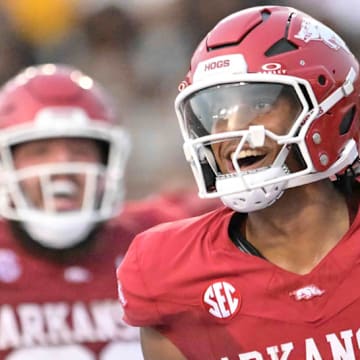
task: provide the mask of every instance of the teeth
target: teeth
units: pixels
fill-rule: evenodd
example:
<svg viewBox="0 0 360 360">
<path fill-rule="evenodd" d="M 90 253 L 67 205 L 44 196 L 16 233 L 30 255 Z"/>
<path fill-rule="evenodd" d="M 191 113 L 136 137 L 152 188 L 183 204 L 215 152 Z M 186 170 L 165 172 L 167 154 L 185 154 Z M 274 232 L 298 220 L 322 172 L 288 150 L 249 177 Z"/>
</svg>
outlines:
<svg viewBox="0 0 360 360">
<path fill-rule="evenodd" d="M 52 187 L 52 192 L 54 196 L 71 196 L 76 194 L 78 190 L 78 186 L 73 182 L 68 180 L 56 180 L 51 183 Z"/>
<path fill-rule="evenodd" d="M 258 150 L 254 149 L 247 149 L 249 150 L 244 150 L 240 151 L 237 157 L 237 159 L 241 159 L 252 156 L 261 156 L 265 155 L 264 153 Z M 233 158 L 235 154 L 235 152 L 234 151 L 231 155 L 231 158 Z"/>
</svg>

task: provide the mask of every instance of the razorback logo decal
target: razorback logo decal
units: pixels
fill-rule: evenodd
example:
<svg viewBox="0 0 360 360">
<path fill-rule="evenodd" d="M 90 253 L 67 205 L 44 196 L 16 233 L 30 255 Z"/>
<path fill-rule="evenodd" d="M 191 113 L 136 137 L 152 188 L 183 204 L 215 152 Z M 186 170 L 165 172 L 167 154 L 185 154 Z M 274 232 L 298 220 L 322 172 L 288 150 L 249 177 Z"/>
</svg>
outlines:
<svg viewBox="0 0 360 360">
<path fill-rule="evenodd" d="M 296 290 L 290 293 L 290 296 L 292 296 L 297 300 L 308 300 L 314 297 L 320 296 L 324 294 L 325 291 L 319 288 L 315 285 L 311 284 L 311 285 L 306 286 Z"/>
<path fill-rule="evenodd" d="M 302 40 L 306 43 L 313 41 L 320 41 L 329 47 L 335 50 L 339 50 L 341 48 L 348 52 L 350 51 L 347 46 L 343 40 L 332 30 L 326 26 L 319 22 L 313 19 L 305 18 L 302 22 L 300 30 L 294 37 L 298 39 Z"/>
</svg>

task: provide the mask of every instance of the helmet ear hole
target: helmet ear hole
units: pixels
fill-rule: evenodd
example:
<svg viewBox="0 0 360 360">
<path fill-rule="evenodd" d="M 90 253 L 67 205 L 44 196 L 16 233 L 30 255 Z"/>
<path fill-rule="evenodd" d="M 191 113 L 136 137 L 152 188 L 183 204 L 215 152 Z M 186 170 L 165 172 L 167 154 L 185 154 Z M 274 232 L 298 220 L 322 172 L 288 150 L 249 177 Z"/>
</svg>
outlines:
<svg viewBox="0 0 360 360">
<path fill-rule="evenodd" d="M 322 86 L 326 85 L 327 80 L 325 76 L 324 75 L 320 75 L 318 78 L 318 83 Z"/>
<path fill-rule="evenodd" d="M 354 106 L 347 111 L 342 120 L 339 127 L 339 134 L 342 135 L 346 134 L 349 130 L 353 122 L 355 113 L 356 111 L 356 107 Z"/>
</svg>

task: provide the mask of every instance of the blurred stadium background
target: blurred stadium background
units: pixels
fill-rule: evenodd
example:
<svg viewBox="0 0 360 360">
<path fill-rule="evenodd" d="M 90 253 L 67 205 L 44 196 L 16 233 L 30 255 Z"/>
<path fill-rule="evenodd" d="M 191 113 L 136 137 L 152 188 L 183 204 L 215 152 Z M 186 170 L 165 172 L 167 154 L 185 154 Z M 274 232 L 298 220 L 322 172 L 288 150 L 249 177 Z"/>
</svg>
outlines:
<svg viewBox="0 0 360 360">
<path fill-rule="evenodd" d="M 339 31 L 354 53 L 360 57 L 360 14 L 357 10 L 359 0 L 329 0 L 315 1 L 311 0 L 277 1 L 223 0 L 0 0 L 0 84 L 24 67 L 42 62 L 60 62 L 75 65 L 102 83 L 112 94 L 116 101 L 121 122 L 129 129 L 133 140 L 132 153 L 128 167 L 127 186 L 127 198 L 134 199 L 146 196 L 155 191 L 193 184 L 193 179 L 183 156 L 181 139 L 172 103 L 177 93 L 177 86 L 186 72 L 190 55 L 199 41 L 217 20 L 232 12 L 245 7 L 266 4 L 278 4 L 294 6 L 311 14 Z"/>
</svg>

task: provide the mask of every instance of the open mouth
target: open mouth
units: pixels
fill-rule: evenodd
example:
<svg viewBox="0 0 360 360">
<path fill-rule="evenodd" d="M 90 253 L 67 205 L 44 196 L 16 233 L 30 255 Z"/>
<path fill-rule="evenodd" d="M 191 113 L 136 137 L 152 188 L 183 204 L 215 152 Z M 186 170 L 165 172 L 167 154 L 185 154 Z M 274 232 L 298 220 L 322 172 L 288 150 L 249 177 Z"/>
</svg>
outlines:
<svg viewBox="0 0 360 360">
<path fill-rule="evenodd" d="M 265 158 L 267 154 L 262 151 L 256 150 L 242 150 L 238 155 L 236 159 L 234 159 L 235 154 L 233 152 L 231 155 L 228 161 L 228 166 L 229 170 L 234 171 L 235 171 L 235 166 L 234 168 L 233 160 L 235 160 L 240 168 L 241 172 L 242 171 L 253 169 L 260 167 L 261 163 Z"/>
<path fill-rule="evenodd" d="M 60 197 L 72 197 L 77 193 L 78 189 L 77 185 L 74 182 L 70 181 L 62 180 L 52 181 L 52 190 L 53 196 Z"/>
<path fill-rule="evenodd" d="M 79 207 L 78 200 L 78 194 L 79 190 L 77 185 L 71 181 L 61 180 L 57 180 L 52 183 L 52 193 L 54 205 L 57 211 L 68 211 L 73 210 Z"/>
<path fill-rule="evenodd" d="M 240 168 L 248 167 L 253 165 L 262 160 L 265 158 L 265 155 L 261 155 L 263 156 L 250 156 L 242 159 L 238 159 L 237 162 L 239 164 Z"/>
</svg>

